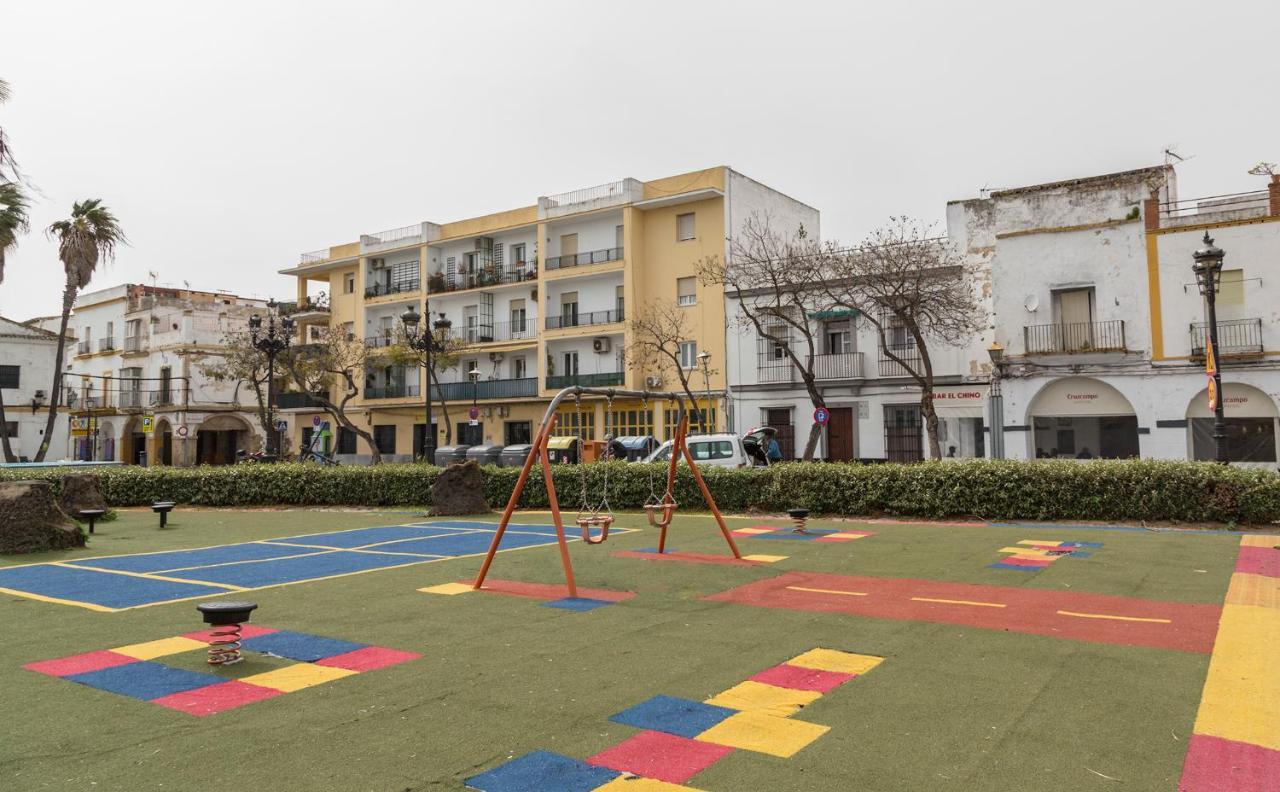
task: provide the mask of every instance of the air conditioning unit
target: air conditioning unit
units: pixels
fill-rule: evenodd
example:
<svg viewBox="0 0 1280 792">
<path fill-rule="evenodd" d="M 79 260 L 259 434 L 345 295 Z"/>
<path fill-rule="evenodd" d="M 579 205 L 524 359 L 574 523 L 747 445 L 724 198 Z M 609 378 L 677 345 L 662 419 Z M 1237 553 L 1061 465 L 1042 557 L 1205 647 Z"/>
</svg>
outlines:
<svg viewBox="0 0 1280 792">
<path fill-rule="evenodd" d="M 372 269 L 382 269 L 386 268 L 386 258 L 371 258 L 369 261 Z"/>
<path fill-rule="evenodd" d="M 503 353 L 499 352 L 489 352 L 489 358 L 490 362 L 495 363 L 500 363 L 504 358 Z"/>
<path fill-rule="evenodd" d="M 662 387 L 662 381 L 660 377 L 654 376 L 649 376 L 645 378 L 645 384 L 646 388 L 654 389 Z"/>
<path fill-rule="evenodd" d="M 610 352 L 612 347 L 611 339 L 607 337 L 598 337 L 593 340 L 593 351 L 602 354 Z"/>
<path fill-rule="evenodd" d="M 492 417 L 492 408 L 487 407 L 481 409 L 480 413 L 482 417 Z"/>
</svg>

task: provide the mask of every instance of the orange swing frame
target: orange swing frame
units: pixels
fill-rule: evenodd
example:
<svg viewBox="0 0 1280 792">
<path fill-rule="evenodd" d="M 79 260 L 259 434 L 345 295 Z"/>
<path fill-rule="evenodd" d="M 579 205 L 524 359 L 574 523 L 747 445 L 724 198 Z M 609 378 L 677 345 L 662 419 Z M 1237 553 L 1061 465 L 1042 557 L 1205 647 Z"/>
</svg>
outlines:
<svg viewBox="0 0 1280 792">
<path fill-rule="evenodd" d="M 678 460 L 682 456 L 687 462 L 697 485 L 735 559 L 742 557 L 728 527 L 687 446 L 686 440 L 689 418 L 679 394 L 576 387 L 563 390 L 553 399 L 522 468 L 480 569 L 473 584 L 473 589 L 481 589 L 494 559 L 534 464 L 540 460 L 557 538 L 557 542 L 569 597 L 577 598 L 577 589 L 567 544 L 563 521 L 553 480 L 547 445 L 556 423 L 556 407 L 566 395 L 598 394 L 610 397 L 665 398 L 676 401 L 680 408 L 681 418 L 677 425 L 667 470 L 667 488 L 660 508 L 664 511 L 662 522 L 654 523 L 650 512 L 650 522 L 660 527 L 657 553 L 665 553 L 667 531 L 676 506 L 672 497 Z M 589 533 L 591 522 L 584 526 L 584 541 L 589 544 L 599 544 L 607 539 L 608 526 L 604 525 L 600 536 L 592 541 Z M 587 464 L 580 458 L 577 464 Z"/>
</svg>

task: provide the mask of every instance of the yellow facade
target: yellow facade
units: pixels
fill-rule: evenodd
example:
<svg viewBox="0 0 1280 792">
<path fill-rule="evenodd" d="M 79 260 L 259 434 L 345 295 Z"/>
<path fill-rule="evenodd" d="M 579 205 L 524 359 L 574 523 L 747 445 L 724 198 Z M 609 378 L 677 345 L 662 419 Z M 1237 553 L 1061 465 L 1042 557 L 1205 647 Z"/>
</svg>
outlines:
<svg viewBox="0 0 1280 792">
<path fill-rule="evenodd" d="M 536 296 L 537 328 L 534 337 L 474 344 L 466 354 L 522 352 L 533 355 L 536 395 L 520 398 L 476 399 L 485 443 L 505 444 L 510 439 L 506 424 L 528 422 L 534 433 L 556 389 L 546 387 L 548 345 L 573 339 L 588 340 L 604 332 L 621 335 L 624 348 L 632 342 L 630 326 L 621 321 L 605 331 L 596 326 L 546 328 L 541 307 L 553 288 L 570 289 L 574 280 L 619 272 L 626 319 L 651 301 L 677 302 L 677 279 L 694 277 L 699 260 L 726 255 L 726 187 L 730 172 L 723 166 L 631 185 L 628 199 L 599 206 L 585 199 L 581 213 L 541 198 L 539 204 L 433 226 L 433 237 L 415 237 L 402 247 L 379 247 L 376 253 L 362 252 L 363 241 L 330 247 L 327 254 L 309 254 L 300 266 L 281 271 L 297 278 L 299 300 L 314 286 L 330 294 L 328 326 L 364 337 L 368 310 L 385 319 L 400 306 L 415 305 L 425 318 L 437 293 L 429 285 L 431 251 L 487 234 L 525 231 L 536 239 L 536 278 L 520 285 Z M 724 427 L 722 411 L 725 382 L 725 302 L 721 291 L 698 283 L 694 303 L 681 306 L 698 350 L 711 353 L 709 381 L 698 368 L 689 373 L 690 386 L 701 403 L 711 391 L 710 408 Z M 549 269 L 546 265 L 553 235 L 576 222 L 614 222 L 618 218 L 621 258 L 580 267 Z M 406 457 L 416 452 L 415 427 L 424 424 L 422 395 L 368 399 L 363 394 L 348 405 L 347 416 L 360 427 L 395 426 L 395 455 Z M 670 404 L 619 400 L 614 406 L 597 397 L 583 402 L 581 409 L 590 415 L 588 435 L 598 441 L 607 433 L 628 434 L 627 428 L 647 428 L 660 439 L 669 434 Z M 418 289 L 366 297 L 368 262 L 374 256 L 402 255 L 416 246 L 418 250 Z M 459 422 L 466 422 L 472 399 L 462 398 L 446 403 L 452 438 L 439 402 L 433 405 L 438 447 L 457 440 Z M 292 445 L 297 449 L 304 432 L 320 411 L 292 410 Z M 650 373 L 627 366 L 619 387 L 642 390 Z M 677 239 L 677 216 L 694 213 L 695 235 L 690 239 Z M 666 376 L 661 389 L 679 390 L 677 378 Z M 425 375 L 418 369 L 416 394 L 425 393 Z M 652 413 L 652 423 L 634 420 L 639 413 Z M 356 454 L 369 454 L 364 441 L 357 441 Z M 556 207 L 554 217 L 545 211 L 548 204 Z M 570 402 L 563 409 L 576 410 Z"/>
</svg>

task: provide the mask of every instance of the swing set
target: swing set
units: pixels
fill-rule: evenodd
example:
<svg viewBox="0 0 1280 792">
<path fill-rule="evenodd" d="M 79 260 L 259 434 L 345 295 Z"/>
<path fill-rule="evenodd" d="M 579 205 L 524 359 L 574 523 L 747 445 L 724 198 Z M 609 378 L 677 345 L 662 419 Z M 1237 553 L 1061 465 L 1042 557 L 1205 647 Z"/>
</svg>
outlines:
<svg viewBox="0 0 1280 792">
<path fill-rule="evenodd" d="M 650 495 L 644 506 L 649 525 L 659 528 L 657 553 L 664 554 L 668 529 L 678 507 L 674 494 L 677 463 L 681 456 L 686 460 L 706 504 L 712 513 L 734 558 L 741 559 L 741 554 L 686 444 L 689 420 L 681 394 L 670 392 L 633 391 L 610 388 L 572 387 L 560 391 L 552 400 L 544 416 L 473 586 L 476 590 L 481 589 L 534 464 L 540 460 L 556 533 L 569 598 L 577 598 L 577 589 L 569 556 L 563 520 L 553 479 L 547 446 L 557 422 L 557 408 L 566 397 L 572 397 L 577 411 L 577 432 L 580 445 L 584 444 L 582 402 L 582 395 L 598 395 L 607 398 L 606 420 L 615 397 L 640 398 L 647 407 L 650 397 L 672 400 L 678 405 L 679 420 L 674 434 L 667 470 L 665 490 L 660 497 L 655 490 L 652 467 L 649 475 Z M 604 470 L 602 499 L 593 506 L 589 500 L 585 462 L 582 458 L 584 449 L 579 447 L 579 463 L 581 475 L 581 504 L 575 521 L 586 544 L 597 545 L 606 542 L 614 517 L 609 501 L 608 465 Z"/>
</svg>

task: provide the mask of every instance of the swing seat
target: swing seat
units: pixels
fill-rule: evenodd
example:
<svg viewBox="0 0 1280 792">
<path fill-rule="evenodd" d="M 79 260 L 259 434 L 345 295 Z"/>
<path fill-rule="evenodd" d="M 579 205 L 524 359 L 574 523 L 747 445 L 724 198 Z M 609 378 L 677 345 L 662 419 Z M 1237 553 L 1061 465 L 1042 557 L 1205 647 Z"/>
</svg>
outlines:
<svg viewBox="0 0 1280 792">
<path fill-rule="evenodd" d="M 669 502 L 653 503 L 644 504 L 644 506 L 649 524 L 654 527 L 663 528 L 667 527 L 671 522 L 677 505 L 674 501 Z M 657 516 L 660 512 L 660 518 Z"/>
<path fill-rule="evenodd" d="M 582 532 L 582 538 L 585 543 L 593 545 L 602 543 L 607 540 L 610 527 L 614 520 L 613 515 L 603 514 L 593 514 L 591 515 L 578 517 L 576 521 Z M 593 537 L 591 532 L 592 527 L 599 527 L 599 533 Z"/>
</svg>

